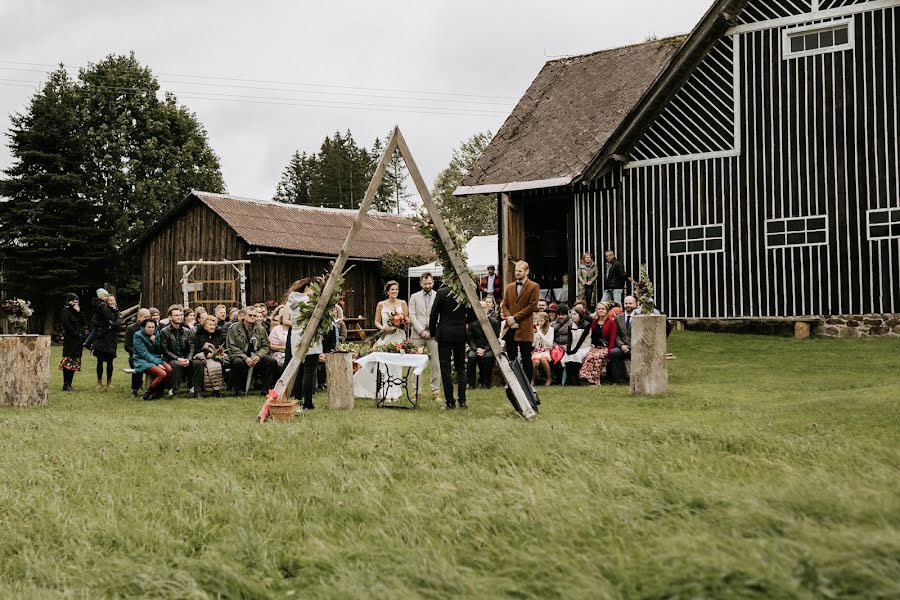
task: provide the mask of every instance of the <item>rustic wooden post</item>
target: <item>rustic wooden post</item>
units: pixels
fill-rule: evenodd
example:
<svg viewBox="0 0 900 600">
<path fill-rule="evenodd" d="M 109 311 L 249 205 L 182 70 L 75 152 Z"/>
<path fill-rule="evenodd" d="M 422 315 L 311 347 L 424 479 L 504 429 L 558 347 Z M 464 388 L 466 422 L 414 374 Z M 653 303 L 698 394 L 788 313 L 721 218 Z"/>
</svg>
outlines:
<svg viewBox="0 0 900 600">
<path fill-rule="evenodd" d="M 355 405 L 353 379 L 353 373 L 352 352 L 334 352 L 326 355 L 325 361 L 328 386 L 328 404 L 330 409 L 353 409 Z"/>
<path fill-rule="evenodd" d="M 2 335 L 0 339 L 0 406 L 45 406 L 49 404 L 50 368 L 50 336 L 28 335 Z"/>
<path fill-rule="evenodd" d="M 798 339 L 806 339 L 810 337 L 811 328 L 809 322 L 801 321 L 796 321 L 794 324 L 794 337 Z"/>
<path fill-rule="evenodd" d="M 659 315 L 638 315 L 632 318 L 631 327 L 631 363 L 630 390 L 632 395 L 657 395 L 666 394 L 668 390 L 666 351 L 666 317 Z"/>
</svg>

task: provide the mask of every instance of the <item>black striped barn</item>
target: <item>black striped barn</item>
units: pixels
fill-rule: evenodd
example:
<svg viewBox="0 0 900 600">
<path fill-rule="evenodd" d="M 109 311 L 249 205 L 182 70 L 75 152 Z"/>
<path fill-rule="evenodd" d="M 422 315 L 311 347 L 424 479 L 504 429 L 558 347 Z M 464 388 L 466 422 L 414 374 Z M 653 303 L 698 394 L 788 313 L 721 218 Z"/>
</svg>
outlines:
<svg viewBox="0 0 900 600">
<path fill-rule="evenodd" d="M 569 273 L 572 286 L 580 252 L 614 249 L 633 275 L 647 262 L 661 307 L 676 319 L 796 317 L 900 312 L 900 148 L 898 144 L 898 36 L 900 32 L 900 0 L 717 0 L 689 35 L 552 61 L 545 66 L 455 194 L 497 193 L 504 274 L 508 276 L 516 259 L 526 259 L 543 287 L 557 287 L 560 273 Z"/>
</svg>

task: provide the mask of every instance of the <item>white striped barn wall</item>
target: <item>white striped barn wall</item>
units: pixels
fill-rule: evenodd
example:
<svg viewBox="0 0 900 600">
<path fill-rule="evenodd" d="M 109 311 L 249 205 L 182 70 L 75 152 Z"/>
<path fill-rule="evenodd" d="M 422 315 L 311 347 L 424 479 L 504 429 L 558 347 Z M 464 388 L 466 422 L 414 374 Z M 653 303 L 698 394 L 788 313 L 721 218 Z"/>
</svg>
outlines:
<svg viewBox="0 0 900 600">
<path fill-rule="evenodd" d="M 866 213 L 868 209 L 900 207 L 900 129 L 898 125 L 898 35 L 900 31 L 900 6 L 854 14 L 855 49 L 782 60 L 781 29 L 764 29 L 740 33 L 741 138 L 742 155 L 618 170 L 619 186 L 613 191 L 580 190 L 576 194 L 576 240 L 579 247 L 614 248 L 630 272 L 636 273 L 639 263 L 648 262 L 661 306 L 673 316 L 685 318 L 761 317 L 900 312 L 900 239 L 868 240 Z M 828 244 L 766 249 L 765 220 L 827 214 Z M 668 255 L 669 227 L 724 223 L 724 251 L 704 254 Z"/>
</svg>

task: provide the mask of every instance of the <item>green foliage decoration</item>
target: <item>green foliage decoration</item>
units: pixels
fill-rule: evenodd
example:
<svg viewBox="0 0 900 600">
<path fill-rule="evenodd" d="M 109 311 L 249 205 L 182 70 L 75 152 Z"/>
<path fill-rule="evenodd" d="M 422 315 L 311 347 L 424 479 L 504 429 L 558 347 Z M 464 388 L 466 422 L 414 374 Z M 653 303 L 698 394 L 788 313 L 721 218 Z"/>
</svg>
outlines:
<svg viewBox="0 0 900 600">
<path fill-rule="evenodd" d="M 443 284 L 450 288 L 452 294 L 463 307 L 472 307 L 460 279 L 460 275 L 453 267 L 448 250 L 442 242 L 432 219 L 428 214 L 420 214 L 416 219 L 417 227 L 420 234 L 431 242 L 434 251 L 437 258 L 437 263 L 443 267 L 443 273 L 441 277 Z M 460 257 L 465 265 L 469 258 L 465 250 L 466 238 L 456 227 L 452 222 L 446 222 L 447 229 Z M 466 267 L 470 280 L 474 281 L 474 274 Z"/>
<path fill-rule="evenodd" d="M 294 324 L 303 329 L 310 322 L 314 311 L 324 290 L 330 274 L 325 273 L 314 278 L 311 283 L 307 302 L 296 302 L 291 304 L 291 308 L 300 310 Z M 352 266 L 338 276 L 336 284 L 328 300 L 323 314 L 316 329 L 316 333 L 313 339 L 320 338 L 331 331 L 334 325 L 334 309 L 343 294 L 343 288 L 347 274 L 352 268 Z"/>
</svg>

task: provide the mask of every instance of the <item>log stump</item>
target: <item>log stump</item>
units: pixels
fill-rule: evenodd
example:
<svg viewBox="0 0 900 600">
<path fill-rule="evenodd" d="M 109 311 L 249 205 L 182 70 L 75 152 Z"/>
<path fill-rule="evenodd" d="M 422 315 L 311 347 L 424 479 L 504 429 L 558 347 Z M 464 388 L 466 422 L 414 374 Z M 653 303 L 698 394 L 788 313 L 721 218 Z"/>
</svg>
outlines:
<svg viewBox="0 0 900 600">
<path fill-rule="evenodd" d="M 51 341 L 50 336 L 30 335 L 0 335 L 0 406 L 45 406 L 49 404 Z"/>
<path fill-rule="evenodd" d="M 631 361 L 630 390 L 632 395 L 657 395 L 666 394 L 668 390 L 666 355 L 666 317 L 659 315 L 638 315 L 632 319 L 631 336 Z"/>
<path fill-rule="evenodd" d="M 355 405 L 353 378 L 353 360 L 351 352 L 333 352 L 325 355 L 326 372 L 328 389 L 328 404 L 330 409 L 353 409 Z"/>
</svg>

